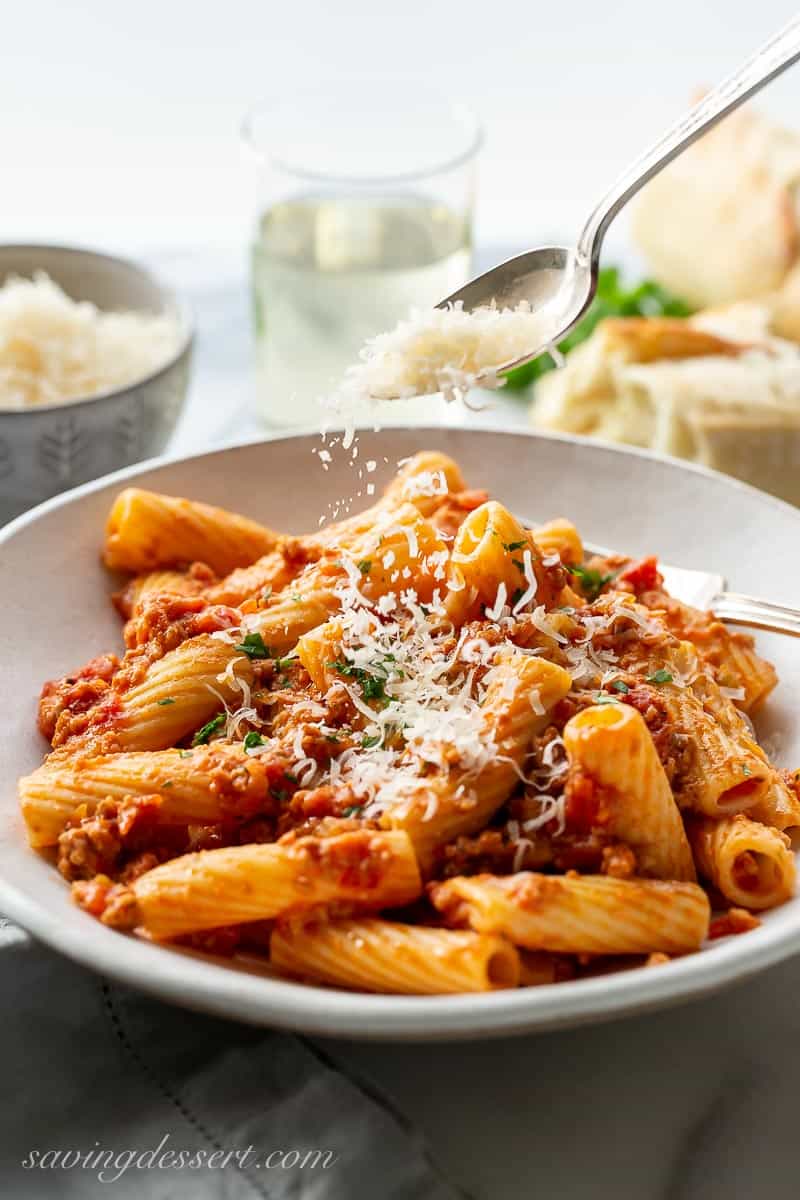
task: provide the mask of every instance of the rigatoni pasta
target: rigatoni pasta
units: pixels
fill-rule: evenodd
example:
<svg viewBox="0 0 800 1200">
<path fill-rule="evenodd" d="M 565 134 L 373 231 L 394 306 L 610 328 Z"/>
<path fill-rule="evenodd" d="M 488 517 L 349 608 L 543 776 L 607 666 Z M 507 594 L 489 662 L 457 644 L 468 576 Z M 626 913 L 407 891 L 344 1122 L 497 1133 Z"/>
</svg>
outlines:
<svg viewBox="0 0 800 1200">
<path fill-rule="evenodd" d="M 436 451 L 410 458 L 371 508 L 296 537 L 201 503 L 128 488 L 111 508 L 105 550 L 107 564 L 133 574 L 115 601 L 127 622 L 121 654 L 104 654 L 43 688 L 38 725 L 53 747 L 43 764 L 19 781 L 19 800 L 31 847 L 51 851 L 79 906 L 111 927 L 217 954 L 266 953 L 274 972 L 311 983 L 409 996 L 576 983 L 595 965 L 657 963 L 700 949 L 708 935 L 711 901 L 749 910 L 716 922 L 713 930 L 742 931 L 795 891 L 795 867 L 787 832 L 800 825 L 800 775 L 772 765 L 745 715 L 763 703 L 776 679 L 752 641 L 665 595 L 655 560 L 585 559 L 579 531 L 564 517 L 530 529 L 504 505 L 467 485 L 456 463 Z"/>
</svg>

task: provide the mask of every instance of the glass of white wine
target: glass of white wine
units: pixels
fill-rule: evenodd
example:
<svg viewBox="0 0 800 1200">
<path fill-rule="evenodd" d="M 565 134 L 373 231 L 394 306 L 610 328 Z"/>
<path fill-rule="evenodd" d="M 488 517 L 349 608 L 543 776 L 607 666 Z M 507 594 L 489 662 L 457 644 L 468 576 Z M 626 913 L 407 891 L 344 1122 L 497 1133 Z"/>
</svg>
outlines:
<svg viewBox="0 0 800 1200">
<path fill-rule="evenodd" d="M 267 425 L 283 428 L 319 425 L 321 399 L 333 390 L 368 338 L 393 327 L 412 305 L 429 306 L 463 285 L 470 275 L 476 156 L 483 136 L 475 117 L 466 109 L 415 83 L 403 85 L 389 81 L 361 81 L 298 94 L 250 111 L 242 130 L 257 171 L 257 209 L 252 248 L 252 282 L 260 415 Z M 388 405 L 391 423 L 437 418 L 430 399 Z"/>
</svg>

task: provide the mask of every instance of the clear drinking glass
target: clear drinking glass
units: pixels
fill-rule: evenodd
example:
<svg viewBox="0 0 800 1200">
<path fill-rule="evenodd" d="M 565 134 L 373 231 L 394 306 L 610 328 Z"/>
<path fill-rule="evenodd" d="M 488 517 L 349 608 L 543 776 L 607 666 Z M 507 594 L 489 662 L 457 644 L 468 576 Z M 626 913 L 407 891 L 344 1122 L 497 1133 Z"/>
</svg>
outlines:
<svg viewBox="0 0 800 1200">
<path fill-rule="evenodd" d="M 319 399 L 333 389 L 368 337 L 392 328 L 412 305 L 432 305 L 462 285 L 469 278 L 476 156 L 483 136 L 475 117 L 466 109 L 417 84 L 363 81 L 302 93 L 250 111 L 242 129 L 257 170 L 257 209 L 252 248 L 252 282 L 260 415 L 268 425 L 286 427 L 319 423 Z M 421 403 L 430 419 L 431 402 L 410 401 L 388 406 L 393 420 L 413 419 Z"/>
</svg>

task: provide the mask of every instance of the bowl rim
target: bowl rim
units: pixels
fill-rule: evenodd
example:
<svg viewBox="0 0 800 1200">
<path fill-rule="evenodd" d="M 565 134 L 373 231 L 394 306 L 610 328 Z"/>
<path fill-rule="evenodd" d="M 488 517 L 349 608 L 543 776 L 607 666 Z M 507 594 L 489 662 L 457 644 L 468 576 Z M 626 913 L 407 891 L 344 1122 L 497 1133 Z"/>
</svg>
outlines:
<svg viewBox="0 0 800 1200">
<path fill-rule="evenodd" d="M 150 268 L 127 256 L 112 254 L 82 246 L 40 242 L 2 242 L 0 246 L 0 271 L 2 271 L 2 258 L 5 251 L 35 252 L 50 251 L 114 263 L 143 278 L 162 294 L 166 309 L 172 311 L 179 321 L 181 337 L 177 349 L 163 365 L 126 385 L 92 395 L 21 408 L 0 408 L 0 420 L 10 417 L 24 418 L 52 412 L 61 412 L 121 397 L 142 387 L 156 382 L 192 352 L 196 338 L 195 321 L 191 306 Z"/>
<path fill-rule="evenodd" d="M 639 967 L 619 974 L 581 980 L 578 990 L 558 983 L 537 987 L 535 1000 L 523 989 L 445 996 L 385 996 L 326 988 L 277 978 L 172 947 L 165 948 L 109 930 L 90 941 L 52 921 L 28 895 L 0 874 L 0 903 L 11 918 L 68 958 L 154 996 L 230 1019 L 315 1035 L 385 1041 L 447 1041 L 494 1038 L 602 1022 L 698 999 L 744 980 L 800 951 L 800 919 L 788 912 L 752 933 L 745 943 L 735 937 L 715 944 L 704 952 L 675 959 L 664 973 Z M 318 435 L 318 428 L 270 437 L 256 436 L 206 450 L 152 458 L 88 482 L 41 503 L 0 529 L 0 547 L 46 514 L 100 490 L 159 469 L 261 445 Z M 672 467 L 726 486 L 800 521 L 799 509 L 758 489 L 703 466 L 653 452 L 577 436 L 518 429 L 499 428 L 472 432 L 601 449 L 622 460 L 629 456 Z M 462 428 L 420 426 L 413 429 L 421 437 L 471 432 Z M 164 952 L 161 970 L 153 970 L 153 949 Z M 381 431 L 390 436 L 410 432 L 402 428 Z"/>
</svg>

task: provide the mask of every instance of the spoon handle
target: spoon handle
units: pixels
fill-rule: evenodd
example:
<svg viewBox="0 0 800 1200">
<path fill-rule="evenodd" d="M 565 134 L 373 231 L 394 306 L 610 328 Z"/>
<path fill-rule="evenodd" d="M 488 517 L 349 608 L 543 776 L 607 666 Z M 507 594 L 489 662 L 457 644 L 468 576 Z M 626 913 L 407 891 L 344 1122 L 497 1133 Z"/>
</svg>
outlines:
<svg viewBox="0 0 800 1200">
<path fill-rule="evenodd" d="M 631 197 L 651 178 L 693 142 L 734 109 L 800 58 L 800 15 L 797 15 L 748 59 L 740 68 L 721 82 L 675 124 L 619 177 L 591 214 L 578 242 L 578 258 L 588 265 L 596 266 L 602 241 L 610 223 Z"/>
</svg>

